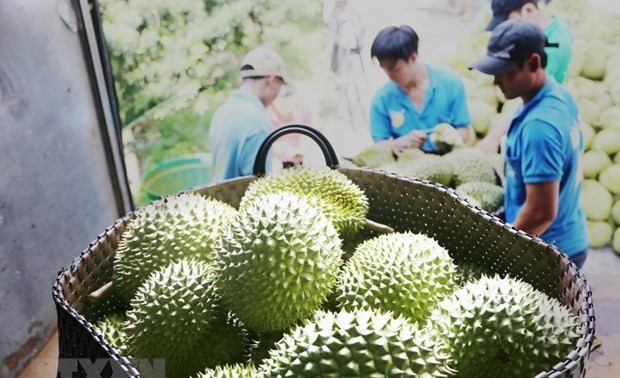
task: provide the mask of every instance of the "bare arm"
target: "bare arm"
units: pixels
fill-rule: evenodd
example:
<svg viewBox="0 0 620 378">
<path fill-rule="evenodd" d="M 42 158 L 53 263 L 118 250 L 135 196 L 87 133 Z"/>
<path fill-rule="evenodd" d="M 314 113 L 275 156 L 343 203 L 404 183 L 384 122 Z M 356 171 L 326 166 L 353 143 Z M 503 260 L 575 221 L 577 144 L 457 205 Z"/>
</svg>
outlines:
<svg viewBox="0 0 620 378">
<path fill-rule="evenodd" d="M 470 132 L 471 127 L 460 127 L 456 129 L 464 142 L 467 142 L 469 140 Z"/>
<path fill-rule="evenodd" d="M 502 136 L 506 135 L 510 126 L 510 122 L 502 122 L 499 126 L 492 128 L 486 136 L 481 140 L 477 143 L 475 147 L 480 150 L 487 153 L 497 153 L 499 150 L 499 146 Z"/>
<path fill-rule="evenodd" d="M 415 148 L 420 149 L 422 145 L 427 138 L 427 134 L 423 131 L 418 130 L 414 130 L 409 133 L 395 139 L 382 140 L 375 143 L 380 144 L 384 144 L 389 146 L 395 153 L 399 153 L 405 149 L 410 148 Z"/>
<path fill-rule="evenodd" d="M 555 219 L 557 215 L 559 196 L 559 180 L 553 182 L 549 182 L 526 185 L 526 199 L 513 224 L 517 228 L 522 230 L 533 236 L 538 236 L 545 232 Z"/>
</svg>

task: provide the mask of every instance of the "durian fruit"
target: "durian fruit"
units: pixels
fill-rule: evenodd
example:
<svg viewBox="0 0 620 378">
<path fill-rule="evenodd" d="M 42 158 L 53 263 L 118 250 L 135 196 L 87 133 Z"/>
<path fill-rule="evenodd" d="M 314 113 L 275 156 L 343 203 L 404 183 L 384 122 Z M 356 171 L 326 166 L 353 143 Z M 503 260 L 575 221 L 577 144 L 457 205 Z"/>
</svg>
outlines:
<svg viewBox="0 0 620 378">
<path fill-rule="evenodd" d="M 397 315 L 401 315 L 415 322 L 425 321 L 431 310 L 437 303 L 452 293 L 456 286 L 454 279 L 456 268 L 448 252 L 433 239 L 425 235 L 406 232 L 381 235 L 360 245 L 343 269 L 340 279 L 338 301 L 342 309 L 350 311 L 357 308 L 370 308 L 392 312 Z"/>
<path fill-rule="evenodd" d="M 456 192 L 468 198 L 474 199 L 481 209 L 491 212 L 498 210 L 504 204 L 504 189 L 500 186 L 489 182 L 469 181 L 456 187 Z"/>
<path fill-rule="evenodd" d="M 466 147 L 453 150 L 442 157 L 452 165 L 454 176 L 453 187 L 455 188 L 466 182 L 475 181 L 479 181 L 493 183 L 497 183 L 497 178 L 493 167 L 485 153 L 475 148 Z"/>
<path fill-rule="evenodd" d="M 413 161 L 419 157 L 424 156 L 425 156 L 425 154 L 422 150 L 415 148 L 408 148 L 403 150 L 398 154 L 397 158 L 398 162 Z"/>
<path fill-rule="evenodd" d="M 492 277 L 484 276 L 478 281 L 469 283 L 454 292 L 450 297 L 438 304 L 431 316 L 429 324 L 443 337 L 449 346 L 451 356 L 454 360 L 453 368 L 457 370 L 459 378 L 512 377 L 533 377 L 542 372 L 550 370 L 555 364 L 562 361 L 574 348 L 579 337 L 580 320 L 558 301 L 535 289 L 529 284 L 513 278 L 502 278 L 496 275 Z"/>
<path fill-rule="evenodd" d="M 153 273 L 139 288 L 135 296 L 131 301 L 125 326 L 129 354 L 139 359 L 165 359 L 166 377 L 186 377 L 219 364 L 241 362 L 246 358 L 247 331 L 242 328 L 236 320 L 227 315 L 219 300 L 214 283 L 214 273 L 212 265 L 203 261 L 192 259 L 180 259 Z"/>
<path fill-rule="evenodd" d="M 493 167 L 500 176 L 504 174 L 504 172 L 505 160 L 503 155 L 499 153 L 493 153 L 491 154 L 487 154 L 487 159 L 492 167 Z"/>
<path fill-rule="evenodd" d="M 348 261 L 355 251 L 359 245 L 368 240 L 381 235 L 386 234 L 380 230 L 376 231 L 370 228 L 364 228 L 358 232 L 354 235 L 350 235 L 346 238 L 343 238 L 342 248 L 344 252 L 342 257 L 344 261 Z"/>
<path fill-rule="evenodd" d="M 259 365 L 264 359 L 268 357 L 270 350 L 274 348 L 275 344 L 283 337 L 284 331 L 278 331 L 280 332 L 264 333 L 258 333 L 250 332 L 250 346 L 249 344 L 250 356 L 249 361 L 255 365 Z"/>
<path fill-rule="evenodd" d="M 156 201 L 138 210 L 123 234 L 114 260 L 113 277 L 114 289 L 126 302 L 130 301 L 139 286 L 152 272 L 167 265 L 171 262 L 184 257 L 193 257 L 207 261 L 212 260 L 213 246 L 222 229 L 238 212 L 233 207 L 220 201 L 191 193 L 185 193 Z"/>
<path fill-rule="evenodd" d="M 455 262 L 456 266 L 455 278 L 455 282 L 458 287 L 464 286 L 468 283 L 477 281 L 484 275 L 488 275 L 491 273 L 479 264 L 468 262 L 460 261 L 462 262 Z"/>
<path fill-rule="evenodd" d="M 352 161 L 356 166 L 363 167 L 377 168 L 380 166 L 396 160 L 396 156 L 389 145 L 382 143 L 373 143 L 372 145 L 366 148 L 354 156 L 345 159 Z"/>
<path fill-rule="evenodd" d="M 341 240 L 333 225 L 320 210 L 309 204 L 306 196 L 281 191 L 264 195 L 251 202 L 246 203 L 239 215 L 223 233 L 216 264 L 218 289 L 226 306 L 237 315 L 248 328 L 258 333 L 285 330 L 296 322 L 309 316 L 320 307 L 336 284 L 342 255 Z"/>
<path fill-rule="evenodd" d="M 297 326 L 279 341 L 269 357 L 260 367 L 267 377 L 451 377 L 453 372 L 449 367 L 450 359 L 446 352 L 445 343 L 433 332 L 419 328 L 402 317 L 398 317 L 388 312 L 357 310 L 350 312 L 344 311 L 336 313 L 318 311 L 314 318 L 302 325 Z"/>
<path fill-rule="evenodd" d="M 128 358 L 127 351 L 127 336 L 123 326 L 125 319 L 123 315 L 119 314 L 112 314 L 104 317 L 98 321 L 93 325 L 94 329 L 102 336 L 105 341 L 121 355 Z"/>
<path fill-rule="evenodd" d="M 428 154 L 420 157 L 411 162 L 407 162 L 399 167 L 398 173 L 412 177 L 427 180 L 447 186 L 451 186 L 453 178 L 453 170 L 450 164 L 441 157 L 436 155 Z"/>
<path fill-rule="evenodd" d="M 227 365 L 217 366 L 213 369 L 209 369 L 197 375 L 196 378 L 258 378 L 263 377 L 258 370 L 254 365 L 250 364 L 233 364 L 231 365 Z"/>
<path fill-rule="evenodd" d="M 429 137 L 429 138 L 437 148 L 438 152 L 443 153 L 449 152 L 456 148 L 463 147 L 465 143 L 464 142 L 459 132 L 451 125 L 447 123 L 440 123 L 434 127 L 433 131 Z"/>
<path fill-rule="evenodd" d="M 284 191 L 316 197 L 323 199 L 322 210 L 334 225 L 343 238 L 355 234 L 364 226 L 369 207 L 368 200 L 362 189 L 343 174 L 333 169 L 325 167 L 312 167 L 303 165 L 289 168 L 261 177 L 250 184 L 241 200 L 240 209 L 244 208 L 264 194 Z"/>
</svg>

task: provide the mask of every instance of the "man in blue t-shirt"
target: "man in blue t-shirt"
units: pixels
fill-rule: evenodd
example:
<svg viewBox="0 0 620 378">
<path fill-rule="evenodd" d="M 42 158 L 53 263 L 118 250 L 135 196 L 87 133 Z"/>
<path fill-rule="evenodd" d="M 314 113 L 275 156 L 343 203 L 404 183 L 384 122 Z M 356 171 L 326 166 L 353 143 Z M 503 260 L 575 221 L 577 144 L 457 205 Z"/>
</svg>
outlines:
<svg viewBox="0 0 620 378">
<path fill-rule="evenodd" d="M 286 77 L 283 59 L 274 51 L 265 47 L 259 47 L 247 53 L 241 62 L 240 77 L 241 81 L 240 86 L 214 114 L 211 121 L 208 138 L 208 143 L 213 159 L 213 172 L 212 181 L 216 182 L 241 176 L 250 176 L 253 172 L 253 166 L 260 146 L 272 130 L 271 121 L 267 112 L 266 107 L 270 105 L 279 93 L 281 86 L 287 81 Z M 268 155 L 266 163 L 266 169 L 271 170 L 271 159 Z"/>
<path fill-rule="evenodd" d="M 548 13 L 538 6 L 539 0 L 493 0 L 491 4 L 493 15 L 485 30 L 491 31 L 502 22 L 508 19 L 525 19 L 533 22 L 542 28 L 550 44 L 545 49 L 547 56 L 547 64 L 545 68 L 548 74 L 558 82 L 565 85 L 569 78 L 569 66 L 573 53 L 573 36 L 568 26 L 556 16 Z M 487 153 L 495 153 L 499 150 L 501 139 L 506 135 L 509 125 L 505 123 L 500 126 L 493 128 L 475 147 Z"/>
<path fill-rule="evenodd" d="M 376 142 L 388 144 L 397 153 L 408 148 L 414 148 L 435 151 L 436 147 L 431 142 L 428 136 L 437 124 L 447 123 L 456 128 L 465 142 L 469 137 L 469 128 L 471 121 L 467 105 L 466 94 L 463 82 L 457 74 L 446 69 L 432 67 L 419 61 L 418 54 L 418 35 L 411 27 L 404 25 L 399 27 L 393 26 L 382 29 L 375 38 L 371 47 L 371 57 L 378 59 L 380 65 L 390 80 L 376 94 L 371 104 L 370 115 L 370 130 L 372 139 Z"/>
<path fill-rule="evenodd" d="M 522 98 L 523 106 L 515 115 L 511 122 L 506 141 L 505 171 L 506 183 L 505 206 L 506 221 L 532 235 L 537 235 L 548 243 L 554 244 L 581 269 L 587 256 L 589 241 L 585 215 L 579 205 L 579 200 L 583 178 L 580 161 L 583 150 L 583 139 L 578 119 L 578 109 L 572 96 L 545 71 L 546 59 L 545 49 L 547 42 L 543 30 L 534 23 L 524 20 L 509 20 L 497 25 L 488 42 L 486 55 L 470 67 L 495 77 L 494 82 L 501 90 L 507 99 Z"/>
</svg>

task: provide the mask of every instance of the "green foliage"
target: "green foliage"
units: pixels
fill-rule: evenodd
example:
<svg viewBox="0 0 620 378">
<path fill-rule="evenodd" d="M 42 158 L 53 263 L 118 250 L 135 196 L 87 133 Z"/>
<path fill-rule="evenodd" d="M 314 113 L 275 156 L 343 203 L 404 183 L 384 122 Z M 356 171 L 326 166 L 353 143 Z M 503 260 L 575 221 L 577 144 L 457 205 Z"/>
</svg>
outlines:
<svg viewBox="0 0 620 378">
<path fill-rule="evenodd" d="M 133 129 L 135 134 L 141 136 L 125 144 L 126 152 L 135 152 L 139 160 L 143 162 L 145 171 L 151 166 L 160 162 L 180 156 L 204 152 L 207 146 L 208 124 L 205 120 L 210 119 L 216 107 L 208 108 L 204 114 L 200 114 L 189 108 L 171 113 L 159 120 L 148 119 L 143 122 L 135 124 Z"/>
<path fill-rule="evenodd" d="M 279 51 L 287 63 L 287 69 L 290 77 L 302 79 L 308 77 L 324 44 L 326 29 L 321 16 L 321 2 L 301 0 L 172 0 L 100 0 L 101 17 L 114 77 L 122 124 L 132 138 L 126 138 L 125 153 L 136 153 L 142 172 L 162 161 L 188 154 L 207 152 L 208 127 L 213 112 L 238 85 L 238 68 L 244 53 L 259 45 L 268 45 Z"/>
<path fill-rule="evenodd" d="M 171 113 L 192 106 L 194 111 L 201 113 L 212 107 L 209 94 L 220 91 L 229 91 L 236 87 L 238 63 L 246 51 L 260 44 L 266 44 L 280 50 L 295 74 L 300 70 L 293 68 L 305 60 L 300 49 L 308 46 L 303 40 L 320 22 L 320 2 L 309 2 L 302 0 L 291 0 L 284 2 L 272 0 L 130 0 L 101 0 L 101 6 L 104 31 L 108 45 L 120 104 L 121 117 L 125 126 L 143 122 L 147 119 L 160 119 Z"/>
</svg>

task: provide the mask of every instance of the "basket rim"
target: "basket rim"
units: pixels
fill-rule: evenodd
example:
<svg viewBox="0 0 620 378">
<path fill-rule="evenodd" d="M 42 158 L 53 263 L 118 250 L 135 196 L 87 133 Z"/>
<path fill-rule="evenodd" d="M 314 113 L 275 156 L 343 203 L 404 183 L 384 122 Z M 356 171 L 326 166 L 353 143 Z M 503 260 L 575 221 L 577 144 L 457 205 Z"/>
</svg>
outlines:
<svg viewBox="0 0 620 378">
<path fill-rule="evenodd" d="M 514 227 L 491 213 L 479 208 L 460 195 L 452 188 L 430 181 L 406 176 L 396 173 L 373 168 L 364 167 L 348 168 L 335 168 L 342 172 L 355 171 L 379 174 L 434 188 L 446 192 L 471 210 L 475 216 L 480 216 L 490 222 L 497 224 L 518 237 L 525 238 L 528 243 L 533 242 L 550 250 L 568 262 L 568 268 L 580 284 L 580 291 L 584 294 L 581 304 L 581 331 L 575 347 L 564 360 L 553 366 L 551 370 L 539 373 L 535 378 L 550 378 L 577 369 L 580 361 L 587 362 L 595 331 L 595 316 L 593 304 L 592 290 L 585 277 L 568 257 L 555 246 Z M 127 213 L 112 224 L 82 251 L 70 266 L 65 267 L 60 270 L 52 288 L 52 297 L 57 306 L 63 309 L 70 315 L 74 317 L 104 349 L 111 352 L 109 356 L 129 372 L 137 372 L 128 359 L 124 357 L 106 342 L 99 333 L 95 331 L 93 325 L 68 304 L 62 290 L 62 281 L 68 279 L 71 274 L 71 267 L 75 264 L 80 264 L 91 251 L 93 247 L 99 244 L 108 237 L 108 233 L 121 225 L 129 222 L 137 210 Z M 255 176 L 246 176 L 225 180 L 219 183 L 182 191 L 171 196 L 196 191 L 206 187 L 225 185 L 232 182 L 258 178 Z"/>
<path fill-rule="evenodd" d="M 72 272 L 72 267 L 78 265 L 86 256 L 92 252 L 92 248 L 99 244 L 106 238 L 108 233 L 118 227 L 119 225 L 127 223 L 134 215 L 136 211 L 130 211 L 109 226 L 90 243 L 88 248 L 84 249 L 71 265 L 61 268 L 52 288 L 52 296 L 57 308 L 62 308 L 66 313 L 74 318 L 105 351 L 113 361 L 120 365 L 120 367 L 132 377 L 140 377 L 139 372 L 131 364 L 127 357 L 121 355 L 116 349 L 112 347 L 85 317 L 69 305 L 63 293 L 62 286 L 62 281 L 65 277 L 68 279 Z"/>
</svg>

